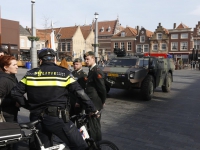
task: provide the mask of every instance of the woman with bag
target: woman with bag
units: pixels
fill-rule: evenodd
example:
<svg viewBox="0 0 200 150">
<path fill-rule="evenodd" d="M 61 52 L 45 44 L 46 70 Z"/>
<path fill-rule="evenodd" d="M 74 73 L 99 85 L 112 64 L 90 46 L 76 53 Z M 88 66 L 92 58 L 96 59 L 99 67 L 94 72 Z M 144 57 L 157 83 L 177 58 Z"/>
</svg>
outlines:
<svg viewBox="0 0 200 150">
<path fill-rule="evenodd" d="M 18 67 L 17 64 L 15 57 L 11 56 L 7 56 L 3 55 L 5 56 L 0 56 L 0 110 L 1 116 L 0 114 L 1 119 L 0 120 L 4 122 L 4 121 L 9 122 L 17 123 L 17 117 L 19 109 L 19 104 L 15 102 L 16 101 L 12 99 L 10 95 L 11 89 L 18 83 L 17 79 L 15 75 L 17 72 Z M 13 145 L 8 145 L 4 147 L 1 147 L 1 150 L 14 150 L 18 149 L 18 144 L 11 144 Z"/>
<path fill-rule="evenodd" d="M 18 83 L 17 79 L 15 75 L 17 72 L 18 67 L 17 64 L 15 57 L 11 56 L 0 56 L 0 96 L 1 102 L 0 107 L 6 122 L 17 122 L 17 118 L 19 107 L 18 103 L 17 103 L 13 100 L 12 99 L 10 95 L 11 89 Z"/>
</svg>

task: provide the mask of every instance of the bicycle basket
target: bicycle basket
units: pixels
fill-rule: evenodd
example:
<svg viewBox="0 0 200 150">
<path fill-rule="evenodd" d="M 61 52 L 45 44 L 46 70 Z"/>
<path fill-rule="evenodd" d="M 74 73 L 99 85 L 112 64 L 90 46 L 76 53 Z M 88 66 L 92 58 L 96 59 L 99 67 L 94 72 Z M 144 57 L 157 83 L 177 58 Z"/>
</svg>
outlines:
<svg viewBox="0 0 200 150">
<path fill-rule="evenodd" d="M 0 123 L 0 146 L 4 146 L 8 144 L 15 143 L 21 139 L 22 137 L 21 129 L 19 125 L 17 123 L 3 122 L 4 123 Z"/>
</svg>

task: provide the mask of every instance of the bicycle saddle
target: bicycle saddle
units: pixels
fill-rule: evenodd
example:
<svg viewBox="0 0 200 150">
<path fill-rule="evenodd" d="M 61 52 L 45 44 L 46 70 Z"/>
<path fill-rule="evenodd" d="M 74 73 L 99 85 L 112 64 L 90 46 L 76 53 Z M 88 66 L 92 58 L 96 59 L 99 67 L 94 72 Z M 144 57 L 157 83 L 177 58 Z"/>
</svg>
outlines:
<svg viewBox="0 0 200 150">
<path fill-rule="evenodd" d="M 20 123 L 19 126 L 23 129 L 32 129 L 30 128 L 36 127 L 34 126 L 40 122 L 42 121 L 40 120 L 36 120 L 36 121 L 25 123 Z"/>
</svg>

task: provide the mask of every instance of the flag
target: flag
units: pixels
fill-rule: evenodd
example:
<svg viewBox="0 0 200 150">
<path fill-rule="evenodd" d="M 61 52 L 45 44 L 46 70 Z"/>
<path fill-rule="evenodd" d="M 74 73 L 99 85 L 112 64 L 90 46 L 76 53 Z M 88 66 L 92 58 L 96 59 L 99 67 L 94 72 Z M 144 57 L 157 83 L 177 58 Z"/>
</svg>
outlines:
<svg viewBox="0 0 200 150">
<path fill-rule="evenodd" d="M 196 54 L 195 61 L 198 61 L 198 50 L 196 50 Z"/>
<path fill-rule="evenodd" d="M 196 60 L 195 59 L 195 51 L 193 47 L 192 54 L 192 61 Z"/>
</svg>

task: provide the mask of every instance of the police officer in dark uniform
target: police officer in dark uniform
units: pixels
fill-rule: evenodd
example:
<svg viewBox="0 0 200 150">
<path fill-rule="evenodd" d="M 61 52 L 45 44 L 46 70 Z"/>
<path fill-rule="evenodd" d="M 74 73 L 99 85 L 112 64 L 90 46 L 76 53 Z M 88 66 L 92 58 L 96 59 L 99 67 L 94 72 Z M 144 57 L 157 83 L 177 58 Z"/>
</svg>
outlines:
<svg viewBox="0 0 200 150">
<path fill-rule="evenodd" d="M 83 71 L 82 66 L 82 60 L 80 58 L 76 58 L 73 62 L 74 71 L 72 71 L 72 74 L 77 81 L 84 90 L 85 88 L 87 78 L 87 74 Z M 70 106 L 71 104 L 70 111 L 70 116 L 76 115 L 80 113 L 81 113 L 82 109 L 83 111 L 83 106 L 80 100 L 77 96 L 72 93 L 70 93 Z M 76 120 L 72 120 L 73 122 Z"/>
<path fill-rule="evenodd" d="M 104 74 L 100 68 L 99 69 L 95 62 L 94 52 L 90 51 L 84 54 L 85 64 L 89 67 L 89 71 L 87 79 L 85 92 L 90 98 L 93 102 L 95 106 L 98 110 L 100 110 L 102 109 L 106 99 L 106 92 L 105 83 Z M 101 130 L 100 117 L 98 118 L 92 118 L 92 116 L 89 120 L 90 136 L 96 141 L 98 141 L 102 140 Z"/>
<path fill-rule="evenodd" d="M 39 136 L 41 140 L 45 147 L 52 146 L 51 138 L 53 134 L 60 138 L 64 142 L 68 145 L 71 150 L 81 150 L 86 148 L 87 146 L 80 133 L 73 123 L 69 119 L 69 112 L 66 104 L 66 100 L 70 91 L 77 95 L 81 101 L 86 107 L 87 111 L 94 113 L 95 112 L 97 113 L 96 109 L 90 98 L 86 95 L 84 91 L 76 81 L 70 71 L 65 68 L 58 66 L 54 63 L 56 53 L 51 49 L 46 48 L 42 49 L 38 55 L 41 64 L 39 68 L 35 68 L 27 72 L 26 74 L 18 84 L 11 92 L 12 97 L 16 100 L 23 106 L 24 104 L 24 99 L 23 94 L 27 93 L 29 107 L 30 113 L 30 120 L 34 121 L 41 117 L 43 118 L 42 123 L 38 124 L 37 128 L 39 129 Z M 38 147 L 35 149 L 39 149 Z"/>
</svg>

